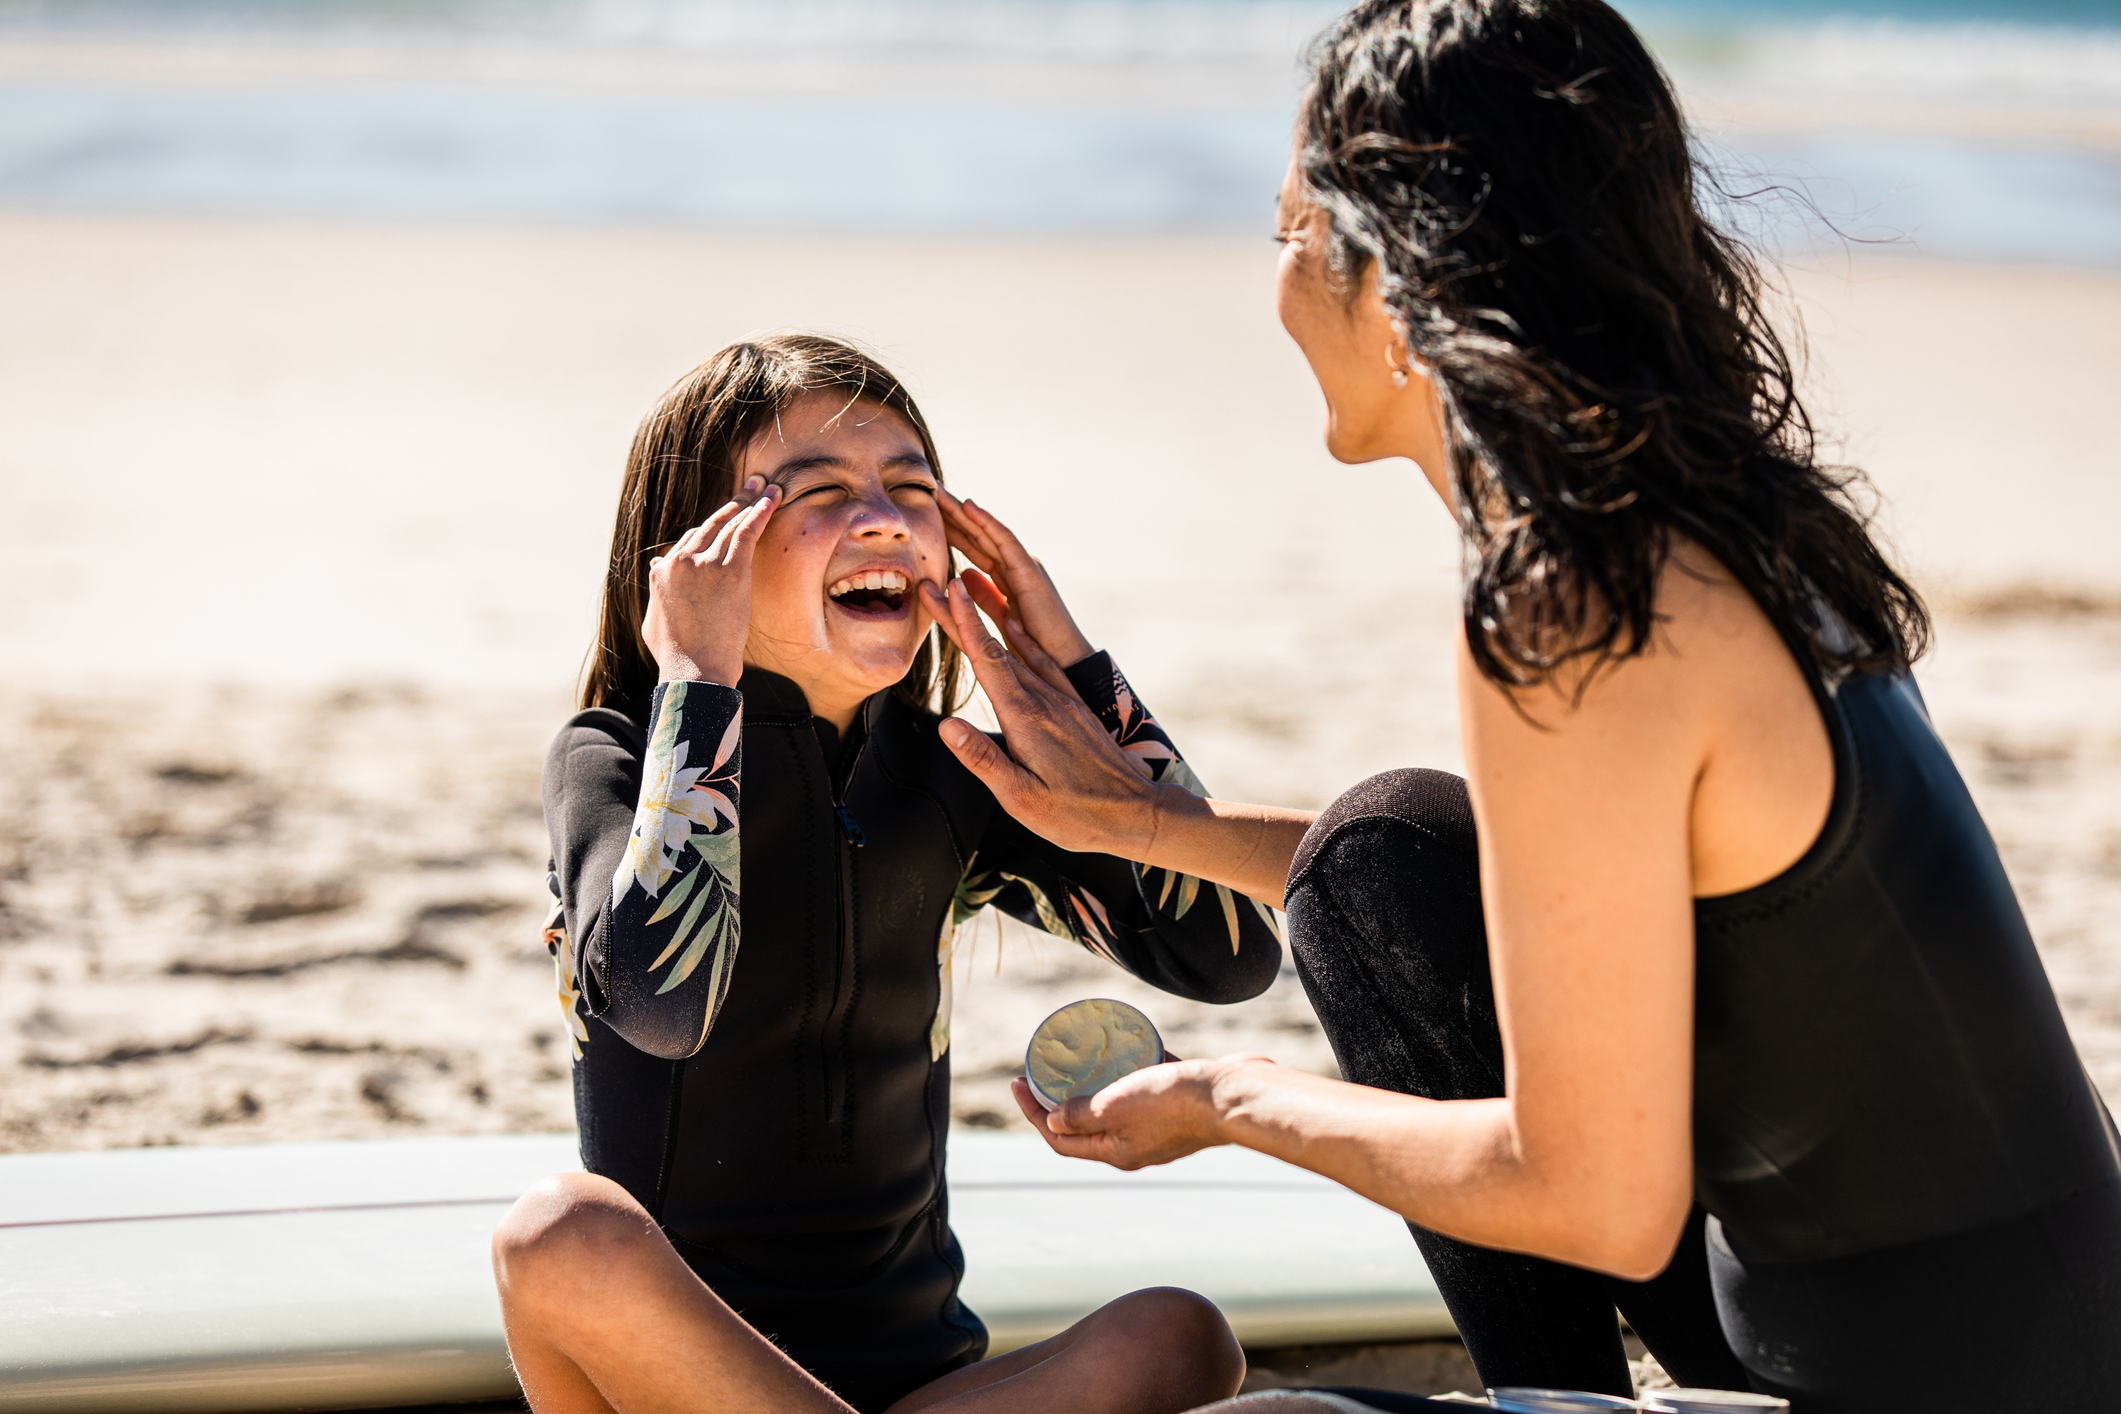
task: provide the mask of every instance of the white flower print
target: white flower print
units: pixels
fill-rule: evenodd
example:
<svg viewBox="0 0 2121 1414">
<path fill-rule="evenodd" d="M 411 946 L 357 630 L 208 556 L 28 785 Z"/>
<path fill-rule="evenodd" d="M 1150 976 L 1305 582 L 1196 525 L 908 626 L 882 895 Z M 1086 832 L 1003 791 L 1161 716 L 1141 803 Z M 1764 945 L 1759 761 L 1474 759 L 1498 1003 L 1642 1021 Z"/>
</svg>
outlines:
<svg viewBox="0 0 2121 1414">
<path fill-rule="evenodd" d="M 612 896 L 615 903 L 637 882 L 647 896 L 656 898 L 677 868 L 678 858 L 694 838 L 696 825 L 702 834 L 712 833 L 719 817 L 728 819 L 731 834 L 737 829 L 737 809 L 725 794 L 701 781 L 720 772 L 741 739 L 741 713 L 732 718 L 711 764 L 687 768 L 691 742 L 676 741 L 687 683 L 666 683 L 655 735 L 648 747 L 641 794 L 633 828 L 613 881 Z"/>
</svg>

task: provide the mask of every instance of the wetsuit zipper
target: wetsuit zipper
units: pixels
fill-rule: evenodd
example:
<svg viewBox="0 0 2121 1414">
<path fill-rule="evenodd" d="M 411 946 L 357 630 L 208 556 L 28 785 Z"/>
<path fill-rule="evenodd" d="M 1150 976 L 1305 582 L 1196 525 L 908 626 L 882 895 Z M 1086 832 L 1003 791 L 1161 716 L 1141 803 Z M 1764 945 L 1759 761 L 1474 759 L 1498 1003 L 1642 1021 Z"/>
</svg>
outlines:
<svg viewBox="0 0 2121 1414">
<path fill-rule="evenodd" d="M 828 1126 L 842 1121 L 845 1077 L 839 1074 L 834 1045 L 835 1032 L 846 1024 L 841 1014 L 842 995 L 853 960 L 855 915 L 852 850 L 865 844 L 864 834 L 844 799 L 868 746 L 866 731 L 843 778 L 833 779 L 828 765 L 828 780 L 837 831 L 835 846 L 836 941 L 831 998 L 819 1040 L 819 1063 L 824 1085 L 824 1121 Z"/>
</svg>

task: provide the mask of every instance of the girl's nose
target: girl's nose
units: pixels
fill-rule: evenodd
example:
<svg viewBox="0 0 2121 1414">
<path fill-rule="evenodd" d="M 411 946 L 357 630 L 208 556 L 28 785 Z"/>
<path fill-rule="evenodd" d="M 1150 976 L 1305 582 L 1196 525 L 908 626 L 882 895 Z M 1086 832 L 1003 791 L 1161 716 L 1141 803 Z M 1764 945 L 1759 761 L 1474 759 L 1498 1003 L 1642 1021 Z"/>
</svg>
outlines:
<svg viewBox="0 0 2121 1414">
<path fill-rule="evenodd" d="M 901 509 L 887 494 L 879 493 L 864 498 L 856 515 L 850 533 L 861 538 L 906 539 L 910 537 L 910 528 Z"/>
</svg>

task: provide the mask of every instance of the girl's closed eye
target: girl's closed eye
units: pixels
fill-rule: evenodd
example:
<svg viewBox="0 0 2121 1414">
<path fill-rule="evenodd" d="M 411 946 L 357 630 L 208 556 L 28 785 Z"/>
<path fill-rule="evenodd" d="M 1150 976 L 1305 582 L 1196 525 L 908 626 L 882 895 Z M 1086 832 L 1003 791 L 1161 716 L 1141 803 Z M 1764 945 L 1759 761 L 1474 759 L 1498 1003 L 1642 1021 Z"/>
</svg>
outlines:
<svg viewBox="0 0 2121 1414">
<path fill-rule="evenodd" d="M 784 490 L 784 504 L 790 504 L 807 499 L 814 499 L 827 493 L 844 493 L 844 488 L 831 481 L 818 481 Z"/>
</svg>

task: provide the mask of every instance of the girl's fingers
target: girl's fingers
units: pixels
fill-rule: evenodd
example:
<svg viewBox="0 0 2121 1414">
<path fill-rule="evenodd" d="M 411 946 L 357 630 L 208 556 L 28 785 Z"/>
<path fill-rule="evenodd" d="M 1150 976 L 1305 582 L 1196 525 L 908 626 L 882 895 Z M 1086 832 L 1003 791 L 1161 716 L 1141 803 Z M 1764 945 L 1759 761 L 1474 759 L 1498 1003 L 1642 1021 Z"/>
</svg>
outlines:
<svg viewBox="0 0 2121 1414">
<path fill-rule="evenodd" d="M 778 487 L 769 486 L 762 477 L 752 476 L 736 489 L 731 500 L 715 510 L 701 525 L 690 530 L 673 545 L 669 555 L 709 553 L 718 561 L 723 557 L 723 532 L 734 522 L 762 500 L 778 494 Z"/>
<path fill-rule="evenodd" d="M 721 563 L 730 566 L 747 563 L 763 532 L 766 524 L 779 503 L 779 487 L 767 486 L 743 513 L 729 524 L 717 540 L 718 547 L 724 537 L 728 540 L 726 550 L 714 557 Z"/>
<path fill-rule="evenodd" d="M 705 544 L 712 534 L 710 527 L 719 527 L 717 518 L 728 512 L 733 513 L 727 506 L 704 524 L 686 530 L 664 550 L 662 558 L 671 559 L 694 553 Z"/>
<path fill-rule="evenodd" d="M 745 511 L 758 498 L 751 488 L 750 482 L 736 490 L 729 501 L 720 506 L 698 527 L 688 533 L 688 537 L 697 536 L 699 546 L 711 542 L 723 527 Z M 759 478 L 751 478 L 752 482 L 759 482 Z"/>
</svg>

